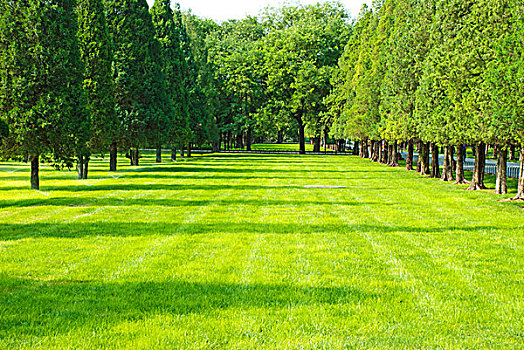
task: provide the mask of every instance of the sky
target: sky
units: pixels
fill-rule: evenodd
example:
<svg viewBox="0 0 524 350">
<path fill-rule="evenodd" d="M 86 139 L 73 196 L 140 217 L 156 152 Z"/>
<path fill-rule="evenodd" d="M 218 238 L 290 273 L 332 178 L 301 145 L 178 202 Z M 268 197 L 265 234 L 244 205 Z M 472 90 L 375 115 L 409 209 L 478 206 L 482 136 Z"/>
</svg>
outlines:
<svg viewBox="0 0 524 350">
<path fill-rule="evenodd" d="M 213 19 L 217 21 L 221 21 L 229 19 L 239 19 L 244 18 L 248 15 L 257 16 L 261 10 L 268 6 L 279 7 L 285 2 L 281 0 L 172 0 L 173 4 L 178 2 L 183 10 L 191 9 L 194 14 L 199 16 Z M 358 14 L 363 4 L 367 3 L 370 7 L 372 0 L 339 0 L 349 11 L 351 17 L 355 18 Z M 299 2 L 303 4 L 311 4 L 323 1 L 311 0 L 300 0 Z M 147 0 L 151 8 L 155 0 Z"/>
</svg>

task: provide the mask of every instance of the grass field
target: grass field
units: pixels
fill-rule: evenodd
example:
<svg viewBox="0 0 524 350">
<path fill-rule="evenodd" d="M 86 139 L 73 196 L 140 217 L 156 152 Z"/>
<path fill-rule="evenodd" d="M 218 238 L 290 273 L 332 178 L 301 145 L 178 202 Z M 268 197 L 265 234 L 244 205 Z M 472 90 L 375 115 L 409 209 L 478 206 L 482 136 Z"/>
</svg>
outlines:
<svg viewBox="0 0 524 350">
<path fill-rule="evenodd" d="M 29 167 L 13 163 L 0 163 L 0 349 L 34 348 L 237 349 L 445 348 L 524 348 L 524 212 L 519 203 L 500 203 L 492 192 L 467 192 L 458 187 L 352 157 L 241 155 L 210 155 L 155 166 L 151 154 L 137 167 L 121 166 L 114 179 L 106 172 L 108 160 L 93 162 L 89 180 L 77 181 L 73 172 L 42 169 L 41 192 L 29 191 Z M 344 185 L 343 189 L 303 188 L 307 185 Z"/>
</svg>

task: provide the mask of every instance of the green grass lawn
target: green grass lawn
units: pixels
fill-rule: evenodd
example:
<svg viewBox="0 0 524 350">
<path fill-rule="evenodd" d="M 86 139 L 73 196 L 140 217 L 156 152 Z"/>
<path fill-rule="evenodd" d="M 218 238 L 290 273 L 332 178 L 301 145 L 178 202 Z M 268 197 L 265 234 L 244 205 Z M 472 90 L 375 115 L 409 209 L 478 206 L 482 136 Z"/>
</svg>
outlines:
<svg viewBox="0 0 524 350">
<path fill-rule="evenodd" d="M 524 212 L 519 203 L 501 203 L 492 191 L 472 192 L 398 168 L 389 168 L 354 157 L 229 154 L 199 156 L 187 161 L 154 165 L 152 154 L 143 159 L 140 168 L 121 164 L 115 180 L 106 172 L 108 160 L 93 162 L 89 181 L 76 180 L 73 172 L 42 169 L 41 193 L 29 190 L 29 167 L 11 162 L 0 165 L 0 348 L 11 349 L 25 348 L 244 349 L 439 348 L 524 348 Z M 307 185 L 344 185 L 344 189 L 303 188 Z"/>
</svg>

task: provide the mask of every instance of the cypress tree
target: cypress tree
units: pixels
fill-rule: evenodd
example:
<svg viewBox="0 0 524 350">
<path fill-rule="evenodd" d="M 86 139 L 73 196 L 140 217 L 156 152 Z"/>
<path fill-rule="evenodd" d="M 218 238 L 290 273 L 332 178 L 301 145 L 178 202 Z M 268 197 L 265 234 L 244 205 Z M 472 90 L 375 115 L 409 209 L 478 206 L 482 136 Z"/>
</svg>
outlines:
<svg viewBox="0 0 524 350">
<path fill-rule="evenodd" d="M 141 145 L 150 144 L 157 144 L 163 140 L 169 127 L 169 117 L 172 112 L 172 106 L 167 94 L 165 77 L 162 72 L 161 52 L 160 43 L 155 38 L 155 31 L 146 0 L 106 0 L 107 19 L 112 38 L 114 53 L 113 73 L 115 94 L 116 111 L 121 127 L 121 132 L 118 138 L 118 144 L 130 150 L 131 165 L 138 165 L 139 156 L 137 151 Z M 116 159 L 116 141 L 111 150 L 113 159 Z"/>
<path fill-rule="evenodd" d="M 113 54 L 103 5 L 101 0 L 79 0 L 77 9 L 79 24 L 78 35 L 81 57 L 85 65 L 84 81 L 83 85 L 87 98 L 87 105 L 92 133 L 89 142 L 89 148 L 86 154 L 79 155 L 79 178 L 87 179 L 89 158 L 92 153 L 104 153 L 111 142 L 115 139 L 118 129 L 113 92 L 113 84 L 111 68 L 113 60 Z"/>
<path fill-rule="evenodd" d="M 175 149 L 177 144 L 182 144 L 189 131 L 188 127 L 189 105 L 189 96 L 186 87 L 186 75 L 188 71 L 188 64 L 182 47 L 181 36 L 184 30 L 181 21 L 175 21 L 175 15 L 172 9 L 170 0 L 156 0 L 151 10 L 152 18 L 156 33 L 156 37 L 161 46 L 162 66 L 162 70 L 166 78 L 167 89 L 173 108 L 173 112 L 171 116 L 171 129 L 169 133 L 169 141 Z M 176 150 L 172 158 L 176 158 Z"/>
<path fill-rule="evenodd" d="M 183 15 L 177 2 L 174 12 L 174 19 L 180 40 L 182 53 L 184 58 L 182 67 L 184 86 L 187 102 L 187 127 L 182 134 L 181 140 L 187 147 L 188 155 L 186 156 L 191 157 L 191 143 L 197 139 L 202 130 L 202 126 L 205 125 L 205 107 L 206 103 L 204 94 L 198 85 L 198 71 L 194 57 L 191 50 L 191 44 L 190 39 L 183 21 Z"/>
<path fill-rule="evenodd" d="M 58 165 L 64 163 L 69 166 L 74 155 L 84 152 L 89 132 L 82 84 L 84 71 L 77 40 L 77 22 L 74 0 L 21 0 L 14 2 L 2 2 L 0 25 L 0 66 L 2 71 L 0 93 L 0 112 L 9 125 L 10 143 L 15 145 L 16 152 L 31 160 L 31 189 L 39 189 L 39 164 L 42 156 Z"/>
</svg>

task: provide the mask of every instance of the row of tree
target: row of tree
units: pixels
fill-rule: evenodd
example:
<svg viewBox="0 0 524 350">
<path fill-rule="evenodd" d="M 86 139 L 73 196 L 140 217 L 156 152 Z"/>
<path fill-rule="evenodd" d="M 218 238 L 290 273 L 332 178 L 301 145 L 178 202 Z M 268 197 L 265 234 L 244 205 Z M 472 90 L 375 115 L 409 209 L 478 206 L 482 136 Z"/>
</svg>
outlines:
<svg viewBox="0 0 524 350">
<path fill-rule="evenodd" d="M 110 170 L 117 170 L 117 149 L 121 148 L 127 151 L 132 163 L 137 165 L 139 160 L 138 148 L 145 146 L 156 146 L 160 158 L 162 145 L 170 145 L 173 149 L 202 140 L 210 117 L 197 79 L 198 67 L 191 52 L 189 36 L 182 22 L 182 14 L 178 6 L 173 10 L 169 0 L 157 0 L 150 12 L 146 0 L 34 0 L 0 1 L 0 104 L 2 151 L 2 157 L 31 160 L 31 188 L 39 189 L 39 164 L 41 157 L 57 166 L 71 166 L 76 159 L 79 178 L 87 178 L 89 159 L 94 154 L 103 154 L 110 149 Z"/>
<path fill-rule="evenodd" d="M 359 155 L 396 166 L 399 145 L 404 145 L 408 152 L 406 167 L 413 170 L 413 154 L 416 146 L 420 153 L 417 170 L 433 177 L 441 177 L 438 159 L 440 146 L 445 152 L 442 180 L 465 183 L 463 144 L 475 145 L 476 165 L 470 188 L 482 190 L 487 143 L 496 147 L 498 160 L 497 193 L 506 193 L 507 149 L 518 146 L 524 162 L 523 74 L 524 5 L 519 0 L 376 0 L 371 8 L 364 6 L 354 23 L 339 2 L 266 9 L 260 16 L 218 23 L 171 8 L 170 0 L 156 0 L 150 12 L 145 0 L 48 0 L 0 1 L 0 132 L 3 156 L 31 160 L 33 167 L 33 187 L 37 189 L 39 157 L 70 166 L 76 159 L 80 177 L 86 178 L 90 156 L 110 151 L 110 170 L 116 170 L 117 149 L 126 151 L 133 164 L 138 164 L 140 147 L 155 147 L 160 162 L 161 146 L 191 150 L 191 144 L 212 146 L 214 150 L 251 146 L 252 141 L 281 141 L 291 138 L 299 141 L 301 153 L 305 153 L 305 137 L 311 138 L 316 152 L 320 150 L 320 139 L 357 140 Z M 522 166 L 517 198 L 524 199 L 524 166 Z"/>
<path fill-rule="evenodd" d="M 357 21 L 333 79 L 333 89 L 329 97 L 330 131 L 335 138 L 349 138 L 361 141 L 361 156 L 396 165 L 397 144 L 405 143 L 408 150 L 406 168 L 412 170 L 414 144 L 418 145 L 421 157 L 417 169 L 423 174 L 462 184 L 467 182 L 464 178 L 462 149 L 464 144 L 475 145 L 475 167 L 469 190 L 483 189 L 486 143 L 496 147 L 498 166 L 496 192 L 502 194 L 507 193 L 506 175 L 508 148 L 523 145 L 524 117 L 524 2 L 517 0 L 387 0 L 375 2 L 372 9 L 364 7 Z M 524 199 L 524 148 L 521 148 L 521 174 L 517 199 Z M 438 162 L 439 146 L 445 148 L 443 172 L 441 176 Z M 434 161 L 429 165 L 429 153 Z M 457 157 L 456 163 L 453 157 L 455 149 Z"/>
<path fill-rule="evenodd" d="M 464 145 L 474 145 L 476 163 L 469 189 L 484 189 L 484 170 L 487 144 L 495 148 L 498 164 L 496 193 L 507 194 L 507 161 L 509 149 L 519 148 L 524 159 L 523 74 L 524 4 L 517 0 L 383 0 L 374 2 L 371 8 L 364 6 L 355 22 L 349 23 L 343 7 L 336 3 L 269 9 L 260 17 L 224 23 L 208 36 L 208 61 L 215 73 L 214 86 L 223 103 L 218 109 L 217 119 L 222 141 L 228 148 L 233 137 L 237 146 L 250 148 L 251 138 L 279 141 L 284 137 L 298 138 L 301 153 L 305 153 L 304 136 L 311 137 L 315 151 L 320 151 L 320 139 L 353 140 L 360 142 L 359 154 L 397 167 L 398 147 L 403 144 L 408 152 L 406 169 L 413 170 L 413 154 L 416 147 L 421 154 L 416 169 L 423 174 L 462 184 L 469 183 L 464 176 Z M 522 167 L 517 199 L 524 199 L 524 167 Z M 444 149 L 444 165 L 441 173 L 438 160 L 440 148 Z"/>
</svg>

